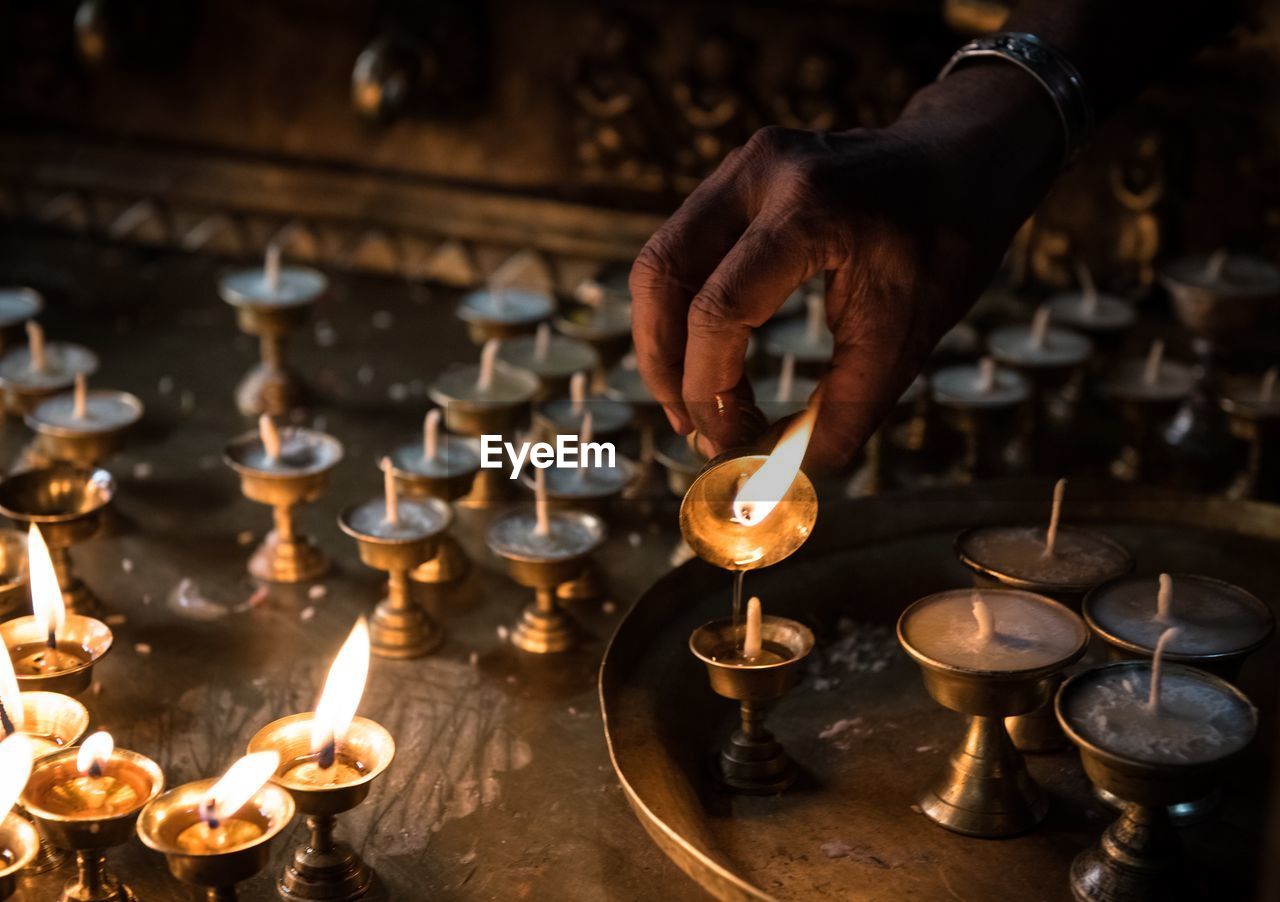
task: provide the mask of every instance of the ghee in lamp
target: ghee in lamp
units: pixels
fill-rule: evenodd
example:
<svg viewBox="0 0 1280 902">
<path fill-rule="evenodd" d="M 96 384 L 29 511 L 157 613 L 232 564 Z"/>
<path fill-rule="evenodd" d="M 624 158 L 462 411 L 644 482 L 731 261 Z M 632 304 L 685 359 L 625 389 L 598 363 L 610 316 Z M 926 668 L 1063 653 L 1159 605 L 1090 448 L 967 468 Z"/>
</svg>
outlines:
<svg viewBox="0 0 1280 902">
<path fill-rule="evenodd" d="M 1087 639 L 1083 624 L 1070 610 L 1046 597 L 1018 590 L 957 589 L 932 595 L 915 603 L 903 617 L 900 630 L 904 642 L 920 656 L 949 669 L 981 673 L 1030 671 L 1053 666 L 1069 659 L 1082 648 Z"/>
<path fill-rule="evenodd" d="M 1177 635 L 1165 650 L 1167 658 L 1206 667 L 1219 661 L 1236 663 L 1267 640 L 1274 628 L 1274 615 L 1265 603 L 1242 588 L 1220 580 L 1189 574 L 1161 574 L 1158 578 L 1144 577 L 1114 581 L 1098 588 L 1085 598 L 1084 614 L 1091 627 L 1112 646 L 1134 654 L 1149 655 L 1167 627 L 1177 627 Z"/>
<path fill-rule="evenodd" d="M 41 808 L 47 813 L 67 819 L 92 819 L 118 816 L 138 809 L 146 800 L 140 787 L 133 781 L 127 779 L 114 768 L 114 743 L 109 733 L 99 732 L 88 737 L 76 755 L 75 774 L 50 782 L 41 799 Z"/>
<path fill-rule="evenodd" d="M 791 555 L 808 539 L 817 516 L 817 496 L 812 484 L 800 468 L 816 419 L 817 409 L 814 405 L 792 423 L 769 455 L 749 455 L 719 459 L 708 465 L 687 490 L 680 508 L 680 527 L 685 540 L 700 558 L 725 569 L 739 572 L 769 566 Z"/>
<path fill-rule="evenodd" d="M 1256 729 L 1257 712 L 1244 696 L 1222 680 L 1198 669 L 1163 662 L 1165 647 L 1176 641 L 1178 628 L 1169 628 L 1161 635 L 1152 661 L 1109 665 L 1078 675 L 1059 699 L 1059 717 L 1074 737 L 1109 753 L 1149 765 L 1196 765 L 1217 761 L 1239 752 L 1250 742 Z"/>
<path fill-rule="evenodd" d="M 273 751 L 250 754 L 238 760 L 199 802 L 194 813 L 199 819 L 178 833 L 174 843 L 180 851 L 187 853 L 211 853 L 224 852 L 252 841 L 264 835 L 264 827 L 255 821 L 235 816 L 270 779 L 279 765 L 279 754 Z"/>
<path fill-rule="evenodd" d="M 311 722 L 311 746 L 309 754 L 283 762 L 279 777 L 285 784 L 301 784 L 310 788 L 341 786 L 362 779 L 366 774 L 361 762 L 343 753 L 342 741 L 355 715 L 367 676 L 369 664 L 369 638 L 366 620 L 360 618 L 333 662 Z"/>
</svg>

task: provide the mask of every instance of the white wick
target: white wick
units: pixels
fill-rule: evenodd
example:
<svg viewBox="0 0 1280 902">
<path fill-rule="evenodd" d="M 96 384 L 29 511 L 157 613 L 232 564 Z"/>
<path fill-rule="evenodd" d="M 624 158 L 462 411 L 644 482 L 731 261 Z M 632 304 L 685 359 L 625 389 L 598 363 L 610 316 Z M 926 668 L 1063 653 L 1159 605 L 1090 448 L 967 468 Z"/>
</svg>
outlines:
<svg viewBox="0 0 1280 902">
<path fill-rule="evenodd" d="M 1032 347 L 1036 349 L 1044 349 L 1047 338 L 1051 313 L 1048 307 L 1043 305 L 1037 309 L 1030 326 L 1029 341 Z"/>
<path fill-rule="evenodd" d="M 495 338 L 487 340 L 482 349 L 478 376 L 476 386 L 480 392 L 486 392 L 491 388 L 493 381 L 497 356 L 500 349 L 500 340 Z"/>
<path fill-rule="evenodd" d="M 1267 370 L 1262 379 L 1259 393 L 1260 401 L 1265 404 L 1270 403 L 1273 399 L 1275 392 L 1278 377 L 1280 377 L 1280 366 L 1273 366 Z"/>
<path fill-rule="evenodd" d="M 274 463 L 279 462 L 282 448 L 280 433 L 271 415 L 263 413 L 259 418 L 259 435 L 268 459 Z"/>
<path fill-rule="evenodd" d="M 982 598 L 979 592 L 975 591 L 971 594 L 972 614 L 977 624 L 977 638 L 980 643 L 985 644 L 991 641 L 995 634 L 995 621 L 993 613 L 988 605 Z"/>
<path fill-rule="evenodd" d="M 748 601 L 746 612 L 746 622 L 743 646 L 743 658 L 749 661 L 759 657 L 762 651 L 762 607 L 760 598 L 752 596 Z"/>
<path fill-rule="evenodd" d="M 77 420 L 84 420 L 87 415 L 87 375 L 83 373 L 76 374 L 74 389 L 73 418 Z"/>
<path fill-rule="evenodd" d="M 282 245 L 278 242 L 272 242 L 266 246 L 263 269 L 265 286 L 269 294 L 274 295 L 278 292 L 282 254 Z"/>
<path fill-rule="evenodd" d="M 46 371 L 47 364 L 45 338 L 43 328 L 33 320 L 29 320 L 26 324 L 26 329 L 28 340 L 30 360 L 30 368 L 32 372 L 42 373 Z"/>
<path fill-rule="evenodd" d="M 534 359 L 540 363 L 544 362 L 548 356 L 552 334 L 550 325 L 544 322 L 538 325 L 535 335 L 534 348 Z"/>
<path fill-rule="evenodd" d="M 579 441 L 581 445 L 585 445 L 591 442 L 593 438 L 593 416 L 591 411 L 586 411 L 582 416 L 579 427 Z M 585 466 L 580 465 L 580 471 L 585 470 Z"/>
<path fill-rule="evenodd" d="M 439 408 L 433 408 L 425 415 L 423 427 L 423 457 L 425 461 L 434 461 L 438 452 L 438 442 L 441 413 Z"/>
<path fill-rule="evenodd" d="M 1152 660 L 1150 690 L 1147 706 L 1152 713 L 1158 714 L 1160 709 L 1160 691 L 1162 675 L 1163 661 L 1166 645 L 1179 634 L 1178 628 L 1171 627 L 1164 630 L 1157 641 Z"/>
<path fill-rule="evenodd" d="M 981 394 L 989 394 L 995 389 L 997 372 L 995 360 L 989 356 L 984 356 L 978 361 L 978 377 L 976 391 Z"/>
<path fill-rule="evenodd" d="M 394 472 L 390 458 L 385 457 L 380 461 L 380 466 L 383 471 L 384 478 L 385 522 L 393 526 L 398 525 L 400 521 L 398 503 L 398 497 Z"/>
<path fill-rule="evenodd" d="M 1170 574 L 1162 573 L 1158 577 L 1157 610 L 1155 617 L 1156 621 L 1167 625 L 1171 618 L 1171 605 L 1172 587 Z"/>
<path fill-rule="evenodd" d="M 1221 248 L 1208 257 L 1205 267 L 1204 274 L 1207 281 L 1215 282 L 1220 279 L 1230 256 L 1229 250 Z"/>
<path fill-rule="evenodd" d="M 584 371 L 579 371 L 572 374 L 569 387 L 573 415 L 582 416 L 586 405 L 588 374 Z"/>
<path fill-rule="evenodd" d="M 1164 341 L 1156 338 L 1151 345 L 1145 363 L 1143 375 L 1143 383 L 1148 386 L 1153 386 L 1158 383 L 1165 347 Z"/>
<path fill-rule="evenodd" d="M 1086 263 L 1078 262 L 1075 268 L 1081 291 L 1081 302 L 1084 313 L 1087 318 L 1095 318 L 1099 304 L 1099 297 L 1096 285 L 1090 269 Z"/>
<path fill-rule="evenodd" d="M 821 341 L 825 315 L 825 299 L 823 295 L 814 292 L 806 295 L 806 340 L 809 345 L 817 345 Z"/>
<path fill-rule="evenodd" d="M 1050 522 L 1047 529 L 1045 546 L 1042 556 L 1047 558 L 1054 556 L 1064 494 L 1067 482 L 1066 478 L 1061 478 L 1055 484 L 1053 493 Z"/>
<path fill-rule="evenodd" d="M 535 469 L 535 534 L 544 537 L 550 535 L 550 527 L 549 504 L 547 496 L 545 470 L 539 467 Z"/>
<path fill-rule="evenodd" d="M 783 356 L 776 394 L 776 402 L 791 402 L 794 384 L 795 360 L 795 355 L 788 353 Z"/>
</svg>

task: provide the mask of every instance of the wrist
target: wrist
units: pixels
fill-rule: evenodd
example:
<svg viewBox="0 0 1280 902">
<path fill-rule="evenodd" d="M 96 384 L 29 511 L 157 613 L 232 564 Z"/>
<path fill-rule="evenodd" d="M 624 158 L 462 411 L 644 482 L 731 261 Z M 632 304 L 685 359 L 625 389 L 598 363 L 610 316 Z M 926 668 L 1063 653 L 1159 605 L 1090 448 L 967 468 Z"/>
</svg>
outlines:
<svg viewBox="0 0 1280 902">
<path fill-rule="evenodd" d="M 1052 101 L 1036 80 L 1013 65 L 999 60 L 975 60 L 949 74 L 944 80 L 926 85 L 911 98 L 898 120 L 888 129 L 901 138 L 928 145 L 962 173 L 971 188 L 1007 202 L 1009 215 L 1019 223 L 1030 214 L 1059 172 L 1066 138 Z"/>
</svg>

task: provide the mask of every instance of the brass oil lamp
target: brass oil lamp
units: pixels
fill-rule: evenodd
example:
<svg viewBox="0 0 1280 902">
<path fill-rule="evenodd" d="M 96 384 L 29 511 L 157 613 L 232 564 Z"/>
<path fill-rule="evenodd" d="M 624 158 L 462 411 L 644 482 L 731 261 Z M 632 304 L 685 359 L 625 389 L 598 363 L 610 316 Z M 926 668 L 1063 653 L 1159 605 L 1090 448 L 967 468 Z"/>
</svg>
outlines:
<svg viewBox="0 0 1280 902">
<path fill-rule="evenodd" d="M 250 740 L 248 752 L 277 752 L 280 764 L 271 780 L 292 795 L 297 811 L 306 815 L 310 836 L 295 850 L 279 882 L 279 893 L 285 900 L 354 900 L 365 896 L 373 882 L 373 871 L 349 845 L 334 838 L 338 816 L 363 802 L 373 783 L 393 761 L 396 745 L 387 730 L 372 720 L 355 715 L 364 686 L 370 652 L 368 631 L 363 619 L 358 622 L 333 663 L 315 712 L 282 717 L 263 728 Z"/>
<path fill-rule="evenodd" d="M 258 432 L 245 434 L 232 441 L 224 450 L 224 461 L 239 475 L 242 492 L 246 498 L 272 507 L 274 528 L 250 558 L 248 569 L 253 576 L 270 582 L 293 583 L 311 581 L 326 572 L 330 564 L 328 556 L 296 528 L 294 511 L 298 505 L 320 499 L 327 486 L 330 472 L 342 460 L 343 448 L 338 439 L 316 430 L 293 427 L 278 428 L 270 417 L 264 414 L 260 419 Z"/>
<path fill-rule="evenodd" d="M 279 766 L 279 755 L 273 751 L 249 755 L 236 762 L 222 778 L 200 780 L 184 784 L 153 799 L 144 808 L 137 822 L 137 835 L 146 846 L 164 855 L 170 873 L 182 882 L 205 888 L 210 902 L 232 902 L 236 897 L 235 885 L 259 873 L 268 864 L 271 842 L 292 820 L 296 807 L 288 791 L 268 782 Z"/>
</svg>

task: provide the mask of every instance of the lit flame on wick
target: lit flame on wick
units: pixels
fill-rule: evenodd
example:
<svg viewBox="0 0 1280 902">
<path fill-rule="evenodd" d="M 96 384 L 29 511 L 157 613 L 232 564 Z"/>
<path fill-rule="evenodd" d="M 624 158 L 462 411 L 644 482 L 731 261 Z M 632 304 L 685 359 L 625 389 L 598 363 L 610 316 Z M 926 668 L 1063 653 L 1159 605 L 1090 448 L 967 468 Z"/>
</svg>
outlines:
<svg viewBox="0 0 1280 902">
<path fill-rule="evenodd" d="M 761 466 L 740 487 L 732 505 L 733 521 L 748 527 L 756 526 L 768 517 L 796 480 L 816 421 L 816 405 L 812 405 L 792 423 Z"/>
<path fill-rule="evenodd" d="M 354 717 L 363 693 L 369 665 L 370 643 L 366 620 L 362 617 L 357 622 L 335 658 L 328 675 L 314 714 L 311 736 L 311 752 L 319 756 L 318 764 L 323 770 L 332 767 L 335 761 L 337 744 L 341 741 Z"/>
<path fill-rule="evenodd" d="M 77 770 L 83 774 L 93 777 L 101 777 L 104 766 L 109 762 L 115 747 L 113 737 L 107 731 L 99 731 L 89 736 L 80 747 L 76 761 Z"/>
<path fill-rule="evenodd" d="M 28 550 L 29 577 L 33 612 L 36 620 L 47 637 L 48 648 L 56 648 L 56 638 L 65 623 L 66 611 L 63 597 L 48 547 L 38 527 L 33 523 L 29 529 Z"/>
<path fill-rule="evenodd" d="M 16 733 L 0 742 L 0 819 L 4 818 L 16 802 L 27 782 L 32 766 L 33 749 L 29 740 L 25 734 Z"/>
<path fill-rule="evenodd" d="M 199 812 L 202 819 L 210 828 L 217 828 L 221 822 L 235 815 L 270 779 L 279 767 L 280 754 L 275 751 L 265 751 L 250 754 L 237 760 L 208 791 L 199 803 Z"/>
<path fill-rule="evenodd" d="M 20 689 L 11 659 L 6 648 L 0 656 L 0 732 L 5 736 L 13 735 L 22 729 L 24 722 L 24 713 Z"/>
</svg>

